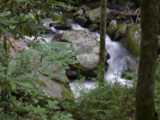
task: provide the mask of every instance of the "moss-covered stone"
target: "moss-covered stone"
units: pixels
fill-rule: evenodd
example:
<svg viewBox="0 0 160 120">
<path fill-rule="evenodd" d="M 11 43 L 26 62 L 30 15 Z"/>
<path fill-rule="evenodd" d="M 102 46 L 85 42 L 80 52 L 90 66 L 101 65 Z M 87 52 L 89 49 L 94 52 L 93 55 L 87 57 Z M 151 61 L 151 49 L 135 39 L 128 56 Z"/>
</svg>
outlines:
<svg viewBox="0 0 160 120">
<path fill-rule="evenodd" d="M 74 97 L 69 85 L 63 85 L 62 88 L 62 94 L 64 97 L 65 98 L 69 99 L 73 99 Z"/>
<path fill-rule="evenodd" d="M 71 90 L 69 85 L 69 81 L 68 78 L 67 78 L 65 73 L 61 70 L 60 69 L 60 68 L 56 66 L 58 65 L 51 64 L 46 64 L 48 63 L 44 64 L 42 65 L 44 65 L 42 69 L 39 70 L 39 72 L 33 73 L 32 72 L 31 78 L 33 81 L 33 82 L 39 89 L 41 91 L 45 94 L 46 94 L 51 97 L 54 98 L 68 98 L 66 99 L 71 98 L 71 99 L 73 98 L 73 94 Z"/>
<path fill-rule="evenodd" d="M 126 31 L 126 35 L 124 39 L 123 39 L 125 43 L 126 43 L 129 48 L 134 54 L 139 56 L 140 54 L 140 46 L 141 36 L 141 32 L 140 25 L 138 24 L 136 25 L 134 25 L 129 27 L 127 33 Z"/>
<path fill-rule="evenodd" d="M 114 20 L 112 20 L 107 28 L 107 31 L 110 36 L 113 36 L 117 29 L 117 22 Z"/>
<path fill-rule="evenodd" d="M 86 15 L 89 17 L 93 24 L 94 23 L 99 23 L 100 21 L 101 12 L 100 11 L 100 7 L 97 8 L 92 10 L 90 10 L 86 11 Z M 107 11 L 109 9 L 106 9 L 106 13 Z"/>
<path fill-rule="evenodd" d="M 50 77 L 39 74 L 37 74 L 35 79 L 34 82 L 37 87 L 43 92 L 53 98 L 64 98 L 71 99 L 73 98 L 73 94 L 70 88 L 68 83 L 60 83 L 51 79 Z"/>
<path fill-rule="evenodd" d="M 123 24 L 118 25 L 115 35 L 115 39 L 117 39 L 119 36 L 123 36 L 126 32 L 127 28 L 127 25 L 125 23 Z"/>
</svg>

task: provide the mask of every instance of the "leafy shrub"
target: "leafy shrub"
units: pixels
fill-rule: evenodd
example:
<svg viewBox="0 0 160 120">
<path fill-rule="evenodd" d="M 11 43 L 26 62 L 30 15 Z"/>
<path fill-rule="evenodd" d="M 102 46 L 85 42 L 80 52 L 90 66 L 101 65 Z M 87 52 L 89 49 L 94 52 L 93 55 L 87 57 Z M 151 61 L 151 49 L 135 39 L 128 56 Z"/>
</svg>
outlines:
<svg viewBox="0 0 160 120">
<path fill-rule="evenodd" d="M 22 51 L 16 55 L 12 56 L 5 55 L 5 53 L 1 52 L 1 58 L 0 60 L 4 60 L 1 63 L 0 72 L 0 89 L 1 87 L 0 96 L 0 106 L 1 114 L 0 116 L 1 120 L 8 120 L 12 119 L 13 120 L 29 119 L 38 120 L 36 119 L 45 120 L 60 120 L 64 119 L 68 120 L 72 120 L 72 115 L 65 111 L 60 107 L 59 106 L 60 103 L 58 101 L 48 97 L 48 96 L 43 93 L 40 92 L 38 88 L 34 85 L 30 78 L 31 73 L 34 73 L 42 69 L 45 69 L 45 65 L 48 64 L 56 64 L 63 73 L 68 68 L 68 64 L 73 64 L 77 62 L 71 58 L 77 53 L 69 47 L 69 44 L 65 43 L 56 42 L 51 44 L 39 45 L 35 48 L 37 49 L 31 49 Z"/>
</svg>

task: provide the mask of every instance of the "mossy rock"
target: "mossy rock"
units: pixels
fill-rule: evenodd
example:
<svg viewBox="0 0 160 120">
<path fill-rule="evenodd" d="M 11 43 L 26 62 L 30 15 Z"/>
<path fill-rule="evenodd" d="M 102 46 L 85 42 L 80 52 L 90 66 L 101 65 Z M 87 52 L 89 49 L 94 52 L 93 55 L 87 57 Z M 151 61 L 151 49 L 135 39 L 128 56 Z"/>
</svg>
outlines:
<svg viewBox="0 0 160 120">
<path fill-rule="evenodd" d="M 49 96 L 53 98 L 62 98 L 69 99 L 73 99 L 73 94 L 68 83 L 60 83 L 51 79 L 52 78 L 39 74 L 37 74 L 35 78 L 34 83 L 40 90 Z"/>
<path fill-rule="evenodd" d="M 31 77 L 33 80 L 33 82 L 40 90 L 41 91 L 45 94 L 46 94 L 51 97 L 54 98 L 58 98 L 58 99 L 60 98 L 71 99 L 73 98 L 73 94 L 71 90 L 69 85 L 69 81 L 64 72 L 65 71 L 62 71 L 57 65 L 51 64 L 46 64 L 48 63 L 44 64 L 42 65 L 44 65 L 42 69 L 40 69 L 38 73 L 37 71 L 35 75 L 35 73 L 31 75 Z"/>
<path fill-rule="evenodd" d="M 132 52 L 136 55 L 139 56 L 140 54 L 140 47 L 141 35 L 141 31 L 140 26 L 138 23 L 137 25 L 133 25 L 129 27 L 127 33 L 126 31 L 126 35 L 124 39 L 123 40 L 127 45 Z"/>
<path fill-rule="evenodd" d="M 117 29 L 115 33 L 114 39 L 116 39 L 120 37 L 120 36 L 124 36 L 126 32 L 127 28 L 127 25 L 125 23 L 123 24 L 118 25 Z"/>
<path fill-rule="evenodd" d="M 115 33 L 117 30 L 117 22 L 114 20 L 112 20 L 109 24 L 108 28 L 107 26 L 107 31 L 108 33 L 111 37 L 112 39 L 112 37 Z"/>
<path fill-rule="evenodd" d="M 42 74 L 48 77 L 57 82 L 62 83 L 69 83 L 69 82 L 65 74 L 65 73 L 62 72 L 62 71 L 55 73 L 50 72 L 48 71 L 44 71 Z"/>
<path fill-rule="evenodd" d="M 86 11 L 87 18 L 88 16 L 92 22 L 93 23 L 99 23 L 100 21 L 101 12 L 100 11 L 100 7 L 98 7 L 98 8 Z M 106 13 L 108 10 L 109 9 L 106 9 Z"/>
</svg>

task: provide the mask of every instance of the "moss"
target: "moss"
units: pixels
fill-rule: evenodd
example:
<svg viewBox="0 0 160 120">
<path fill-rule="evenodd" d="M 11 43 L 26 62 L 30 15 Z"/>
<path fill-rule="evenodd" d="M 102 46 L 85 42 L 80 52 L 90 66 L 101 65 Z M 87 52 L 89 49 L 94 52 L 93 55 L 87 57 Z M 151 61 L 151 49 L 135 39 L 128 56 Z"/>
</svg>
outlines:
<svg viewBox="0 0 160 120">
<path fill-rule="evenodd" d="M 117 29 L 116 34 L 123 34 L 121 35 L 125 34 L 127 27 L 127 25 L 125 24 L 120 24 Z"/>
<path fill-rule="evenodd" d="M 63 84 L 62 87 L 62 96 L 65 98 L 69 99 L 73 99 L 74 97 L 72 92 L 69 86 L 69 84 Z"/>
<path fill-rule="evenodd" d="M 111 35 L 111 36 L 116 32 L 117 28 L 117 24 L 115 20 L 112 20 L 109 25 L 107 30 L 109 35 Z"/>
<path fill-rule="evenodd" d="M 99 23 L 100 21 L 99 22 L 100 18 L 100 6 L 99 8 L 95 8 L 97 9 L 87 11 L 86 14 L 90 19 L 93 23 Z"/>
<path fill-rule="evenodd" d="M 39 85 L 43 87 L 47 87 L 47 86 L 44 81 L 40 80 L 42 79 L 38 79 L 36 80 Z"/>
<path fill-rule="evenodd" d="M 93 28 L 97 28 L 99 26 L 96 24 L 91 24 L 90 27 Z"/>
<path fill-rule="evenodd" d="M 141 39 L 140 34 L 140 25 L 134 25 L 130 27 L 129 28 L 127 32 L 126 36 L 124 40 L 127 44 L 130 49 L 131 49 L 134 54 L 139 56 L 140 54 L 140 43 Z"/>
</svg>

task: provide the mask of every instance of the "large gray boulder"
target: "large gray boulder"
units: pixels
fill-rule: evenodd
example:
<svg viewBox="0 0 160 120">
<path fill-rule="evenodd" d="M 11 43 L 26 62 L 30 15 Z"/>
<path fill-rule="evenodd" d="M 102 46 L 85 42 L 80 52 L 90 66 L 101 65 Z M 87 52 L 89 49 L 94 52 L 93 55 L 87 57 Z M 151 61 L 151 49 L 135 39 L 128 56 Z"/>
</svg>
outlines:
<svg viewBox="0 0 160 120">
<path fill-rule="evenodd" d="M 79 62 L 82 67 L 85 68 L 93 69 L 97 67 L 99 58 L 98 53 L 99 55 L 99 50 L 98 41 L 97 41 L 95 36 L 90 32 L 87 30 L 74 30 L 70 31 L 67 31 L 63 33 L 62 38 L 64 40 L 71 43 L 71 46 L 76 50 L 82 53 L 76 55 L 76 58 Z"/>
</svg>

